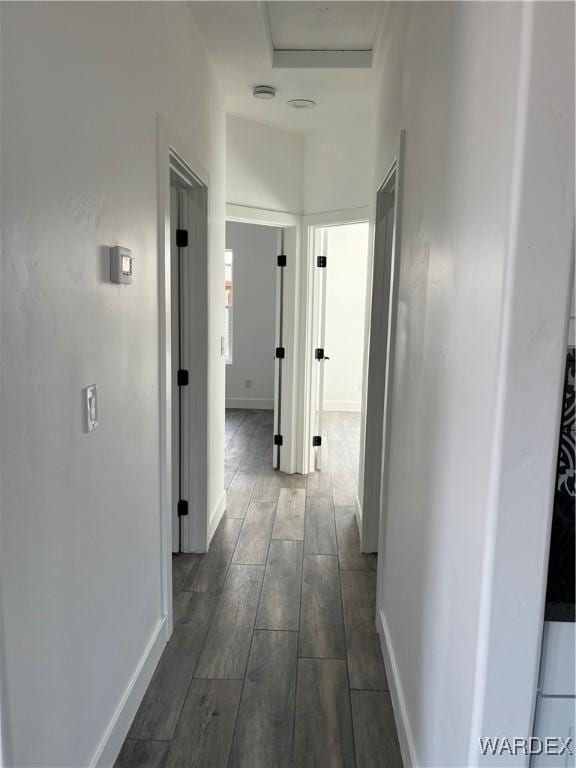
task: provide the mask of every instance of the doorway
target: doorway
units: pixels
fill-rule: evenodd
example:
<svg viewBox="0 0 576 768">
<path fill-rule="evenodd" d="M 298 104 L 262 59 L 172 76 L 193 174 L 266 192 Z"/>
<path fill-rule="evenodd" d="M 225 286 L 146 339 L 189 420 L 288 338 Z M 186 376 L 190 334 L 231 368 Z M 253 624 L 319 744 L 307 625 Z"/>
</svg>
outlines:
<svg viewBox="0 0 576 768">
<path fill-rule="evenodd" d="M 208 204 L 209 174 L 166 121 L 158 117 L 158 246 L 159 338 L 159 429 L 162 604 L 166 639 L 170 638 L 173 624 L 172 587 L 172 568 L 180 553 L 205 552 L 208 546 L 208 294 Z"/>
<path fill-rule="evenodd" d="M 283 293 L 284 267 L 277 263 L 282 250 L 283 232 L 279 228 L 251 223 L 229 221 L 226 226 L 225 275 L 225 329 L 224 346 L 226 374 L 225 485 L 227 489 L 237 472 L 246 474 L 264 467 L 276 470 L 280 467 L 282 445 L 276 436 L 282 434 Z"/>
<path fill-rule="evenodd" d="M 227 208 L 227 233 L 225 259 L 225 289 L 226 334 L 223 340 L 224 355 L 228 360 L 226 376 L 226 401 L 228 421 L 225 462 L 225 484 L 227 488 L 240 465 L 237 451 L 229 444 L 234 429 L 242 416 L 248 419 L 241 433 L 248 430 L 251 423 L 256 419 L 261 429 L 261 449 L 267 467 L 288 474 L 296 473 L 296 435 L 298 372 L 296 354 L 299 347 L 298 285 L 299 265 L 300 220 L 297 216 L 229 204 Z M 248 453 L 244 458 L 244 466 L 250 457 Z"/>
<path fill-rule="evenodd" d="M 397 300 L 397 282 L 399 270 L 400 240 L 400 227 L 399 204 L 403 164 L 404 136 L 403 130 L 400 135 L 398 154 L 377 193 L 376 203 L 374 241 L 370 294 L 370 322 L 365 351 L 366 371 L 365 409 L 363 409 L 359 483 L 359 490 L 361 526 L 361 546 L 363 552 L 377 552 L 379 548 L 379 535 L 382 516 L 386 514 L 384 502 L 387 481 L 390 421 L 389 404 L 389 388 L 392 376 Z"/>
<path fill-rule="evenodd" d="M 360 424 L 363 384 L 363 355 L 366 315 L 366 281 L 369 244 L 369 225 L 367 221 L 354 222 L 313 228 L 312 237 L 313 246 L 312 257 L 313 282 L 312 303 L 312 344 L 309 353 L 312 368 L 311 427 L 311 471 L 330 472 L 335 504 L 339 506 L 357 507 L 360 448 Z"/>
</svg>

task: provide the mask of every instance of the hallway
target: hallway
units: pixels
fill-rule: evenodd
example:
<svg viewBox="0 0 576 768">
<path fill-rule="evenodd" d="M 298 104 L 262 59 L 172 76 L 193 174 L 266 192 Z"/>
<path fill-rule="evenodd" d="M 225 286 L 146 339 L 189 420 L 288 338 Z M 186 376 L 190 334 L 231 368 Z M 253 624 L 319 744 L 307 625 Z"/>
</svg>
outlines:
<svg viewBox="0 0 576 768">
<path fill-rule="evenodd" d="M 226 463 L 229 505 L 206 555 L 176 555 L 173 560 L 174 604 L 174 634 L 162 657 L 118 760 L 117 768 L 191 768 L 195 766 L 243 766 L 250 768 L 281 766 L 356 766 L 360 768 L 395 768 L 402 765 L 378 636 L 374 627 L 376 557 L 361 554 L 354 510 L 357 414 L 330 414 L 325 421 L 329 457 L 326 471 L 308 476 L 285 476 L 271 469 L 271 411 L 228 411 L 226 421 Z"/>
</svg>

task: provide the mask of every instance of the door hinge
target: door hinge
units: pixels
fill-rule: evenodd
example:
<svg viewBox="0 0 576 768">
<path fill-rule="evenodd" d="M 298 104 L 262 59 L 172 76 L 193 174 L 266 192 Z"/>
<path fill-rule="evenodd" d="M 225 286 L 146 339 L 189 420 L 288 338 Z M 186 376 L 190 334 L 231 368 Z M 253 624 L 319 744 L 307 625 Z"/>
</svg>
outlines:
<svg viewBox="0 0 576 768">
<path fill-rule="evenodd" d="M 312 445 L 315 447 L 321 446 L 322 443 L 322 439 L 320 435 L 314 435 L 312 439 Z"/>
<path fill-rule="evenodd" d="M 188 230 L 184 229 L 176 229 L 176 244 L 178 248 L 184 248 L 188 246 Z"/>
<path fill-rule="evenodd" d="M 316 348 L 315 351 L 315 358 L 316 360 L 320 360 L 324 359 L 325 355 L 324 350 L 323 348 Z"/>
<path fill-rule="evenodd" d="M 188 501 L 182 499 L 178 501 L 177 508 L 178 517 L 187 516 L 188 514 Z"/>
<path fill-rule="evenodd" d="M 275 434 L 277 435 L 274 435 L 274 445 L 278 446 L 282 446 L 283 444 L 283 436 L 279 434 Z"/>
<path fill-rule="evenodd" d="M 189 382 L 189 371 L 186 369 L 179 369 L 177 373 L 177 386 L 188 386 Z"/>
<path fill-rule="evenodd" d="M 325 256 L 318 256 L 317 259 L 317 266 L 323 268 L 327 267 L 327 257 Z"/>
<path fill-rule="evenodd" d="M 285 357 L 285 347 L 277 347 L 275 351 L 275 357 L 278 359 L 284 359 Z"/>
<path fill-rule="evenodd" d="M 277 258 L 277 265 L 280 267 L 286 267 L 287 263 L 287 256 L 284 254 L 279 254 Z"/>
</svg>

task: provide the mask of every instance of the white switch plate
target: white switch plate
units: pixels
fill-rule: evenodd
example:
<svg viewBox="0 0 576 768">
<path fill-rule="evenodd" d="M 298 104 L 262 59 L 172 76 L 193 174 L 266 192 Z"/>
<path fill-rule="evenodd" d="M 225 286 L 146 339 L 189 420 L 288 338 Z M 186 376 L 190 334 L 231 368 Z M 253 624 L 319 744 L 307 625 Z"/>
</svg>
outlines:
<svg viewBox="0 0 576 768">
<path fill-rule="evenodd" d="M 86 431 L 89 432 L 93 431 L 98 425 L 97 385 L 90 385 L 84 389 L 85 397 L 85 417 Z"/>
</svg>

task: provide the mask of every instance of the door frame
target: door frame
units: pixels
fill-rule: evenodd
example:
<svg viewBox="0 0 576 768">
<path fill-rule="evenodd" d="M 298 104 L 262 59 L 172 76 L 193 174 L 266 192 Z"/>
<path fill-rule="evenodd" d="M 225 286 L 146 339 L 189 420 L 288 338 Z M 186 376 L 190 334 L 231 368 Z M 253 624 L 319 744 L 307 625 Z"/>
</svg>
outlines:
<svg viewBox="0 0 576 768">
<path fill-rule="evenodd" d="M 299 413 L 299 435 L 298 444 L 300 448 L 298 459 L 299 471 L 305 474 L 315 471 L 314 453 L 312 449 L 314 397 L 314 346 L 315 308 L 314 299 L 316 267 L 315 262 L 315 244 L 317 231 L 333 227 L 361 223 L 369 223 L 369 244 L 372 239 L 372 224 L 369 206 L 333 211 L 303 216 L 303 262 L 301 294 L 303 298 L 301 318 L 301 337 L 304 341 L 300 362 L 302 372 L 300 395 L 298 399 L 301 405 Z"/>
<path fill-rule="evenodd" d="M 389 458 L 390 414 L 390 389 L 394 360 L 394 345 L 401 245 L 401 224 L 405 147 L 405 130 L 400 130 L 397 152 L 376 192 L 376 198 L 389 185 L 391 180 L 395 179 L 393 231 L 388 302 L 388 318 L 385 338 L 373 334 L 371 326 L 373 297 L 385 293 L 385 282 L 375 283 L 375 269 L 377 260 L 385 255 L 377 252 L 376 227 L 377 201 L 373 211 L 373 231 L 371 255 L 368 271 L 368 281 L 369 331 L 365 338 L 364 363 L 364 383 L 361 430 L 358 518 L 362 551 L 371 553 L 378 552 L 381 525 L 386 513 L 384 502 L 386 492 Z M 381 370 L 376 370 L 370 360 L 372 348 L 385 351 L 384 370 L 384 380 Z M 384 388 L 382 408 L 374 406 L 372 393 Z M 366 425 L 374 419 L 382 426 L 374 432 L 367 432 Z M 378 413 L 368 413 L 369 409 Z M 384 281 L 384 272 L 381 277 Z"/>
<path fill-rule="evenodd" d="M 226 221 L 272 227 L 284 231 L 284 250 L 287 256 L 287 264 L 284 271 L 283 332 L 283 345 L 286 349 L 286 356 L 283 360 L 282 381 L 282 426 L 283 442 L 280 458 L 280 470 L 288 475 L 300 471 L 297 467 L 297 435 L 299 358 L 297 352 L 299 348 L 299 331 L 298 310 L 299 302 L 302 216 L 261 208 L 228 203 L 226 207 Z M 275 401 L 278 385 L 278 365 L 275 364 Z"/>
<path fill-rule="evenodd" d="M 208 387 L 208 202 L 210 179 L 208 172 L 166 120 L 157 115 L 158 245 L 159 365 L 159 454 L 161 553 L 161 594 L 162 614 L 166 619 L 166 640 L 171 637 L 173 625 L 172 578 L 172 483 L 173 479 L 172 390 L 172 318 L 171 273 L 171 222 L 170 199 L 171 172 L 175 172 L 190 183 L 190 187 L 202 191 L 201 211 L 190 230 L 190 244 L 199 258 L 194 258 L 190 280 L 199 286 L 189 306 L 190 327 L 196 329 L 193 338 L 188 338 L 190 357 L 195 363 L 189 371 L 189 391 L 194 390 L 195 396 L 190 403 L 188 425 L 189 433 L 188 450 L 191 457 L 188 484 L 189 514 L 183 525 L 182 540 L 183 552 L 206 551 L 208 532 Z"/>
</svg>

